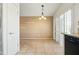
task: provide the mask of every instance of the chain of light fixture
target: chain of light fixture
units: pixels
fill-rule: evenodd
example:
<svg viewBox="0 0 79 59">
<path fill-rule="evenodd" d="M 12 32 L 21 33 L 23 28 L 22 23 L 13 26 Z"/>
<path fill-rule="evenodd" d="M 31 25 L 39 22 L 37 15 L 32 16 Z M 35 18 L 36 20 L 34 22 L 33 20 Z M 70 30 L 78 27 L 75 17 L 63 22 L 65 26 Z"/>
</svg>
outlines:
<svg viewBox="0 0 79 59">
<path fill-rule="evenodd" d="M 45 5 L 41 5 L 42 9 L 42 16 L 38 19 L 42 20 L 40 19 L 46 19 L 46 17 L 44 15 L 44 8 L 43 10 L 44 6 Z"/>
<path fill-rule="evenodd" d="M 44 5 L 41 5 L 42 9 L 42 14 L 44 17 L 44 12 L 43 14 L 44 8 L 43 10 Z"/>
</svg>

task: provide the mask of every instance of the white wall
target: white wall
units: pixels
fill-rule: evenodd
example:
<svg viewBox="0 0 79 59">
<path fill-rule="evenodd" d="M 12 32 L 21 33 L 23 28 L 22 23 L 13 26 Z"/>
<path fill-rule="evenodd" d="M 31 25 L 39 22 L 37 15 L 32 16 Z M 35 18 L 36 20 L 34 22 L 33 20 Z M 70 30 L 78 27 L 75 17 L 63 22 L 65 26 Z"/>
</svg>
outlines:
<svg viewBox="0 0 79 59">
<path fill-rule="evenodd" d="M 1 55 L 3 51 L 1 50 L 3 50 L 2 47 L 2 4 L 0 4 L 0 53 Z"/>
<path fill-rule="evenodd" d="M 79 27 L 78 23 L 79 21 L 79 4 L 75 4 L 74 9 L 74 33 L 79 33 L 78 29 Z"/>
<path fill-rule="evenodd" d="M 70 9 L 73 9 L 74 4 L 70 3 L 71 4 L 67 3 L 64 3 L 60 5 L 60 6 L 54 15 L 54 17 L 58 17 L 65 12 Z"/>
<path fill-rule="evenodd" d="M 7 28 L 6 30 L 7 26 L 7 19 L 6 21 L 7 17 L 7 6 L 8 5 L 4 4 L 2 6 L 3 13 L 2 11 L 2 32 L 3 44 L 3 54 L 7 54 Z"/>
</svg>

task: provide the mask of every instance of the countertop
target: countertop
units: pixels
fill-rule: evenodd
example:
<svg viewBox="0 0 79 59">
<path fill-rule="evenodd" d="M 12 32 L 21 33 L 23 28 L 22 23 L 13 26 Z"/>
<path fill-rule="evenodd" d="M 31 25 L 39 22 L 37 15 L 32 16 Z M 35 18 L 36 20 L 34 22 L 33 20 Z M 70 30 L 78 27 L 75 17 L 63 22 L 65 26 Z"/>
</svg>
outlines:
<svg viewBox="0 0 79 59">
<path fill-rule="evenodd" d="M 60 33 L 62 34 L 72 36 L 79 38 L 79 34 L 78 33 L 70 34 L 64 33 Z"/>
</svg>

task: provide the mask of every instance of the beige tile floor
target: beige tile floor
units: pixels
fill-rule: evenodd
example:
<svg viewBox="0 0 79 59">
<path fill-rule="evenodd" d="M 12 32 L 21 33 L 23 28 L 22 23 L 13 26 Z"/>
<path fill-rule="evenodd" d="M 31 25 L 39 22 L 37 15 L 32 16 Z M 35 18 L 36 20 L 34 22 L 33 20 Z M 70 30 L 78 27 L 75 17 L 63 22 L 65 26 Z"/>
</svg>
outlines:
<svg viewBox="0 0 79 59">
<path fill-rule="evenodd" d="M 25 40 L 21 39 L 21 48 L 20 46 L 21 51 L 17 54 L 22 55 L 63 55 L 64 53 L 64 48 L 59 45 L 58 43 L 53 40 L 47 39 L 23 39 Z"/>
</svg>

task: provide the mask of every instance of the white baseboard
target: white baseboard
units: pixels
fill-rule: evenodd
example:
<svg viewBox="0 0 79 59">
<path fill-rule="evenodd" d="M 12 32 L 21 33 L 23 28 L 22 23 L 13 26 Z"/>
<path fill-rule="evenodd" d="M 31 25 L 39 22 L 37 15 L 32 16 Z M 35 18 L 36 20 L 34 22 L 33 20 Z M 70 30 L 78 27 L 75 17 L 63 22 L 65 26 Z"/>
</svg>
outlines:
<svg viewBox="0 0 79 59">
<path fill-rule="evenodd" d="M 23 39 L 54 39 L 52 38 L 20 38 Z"/>
</svg>

